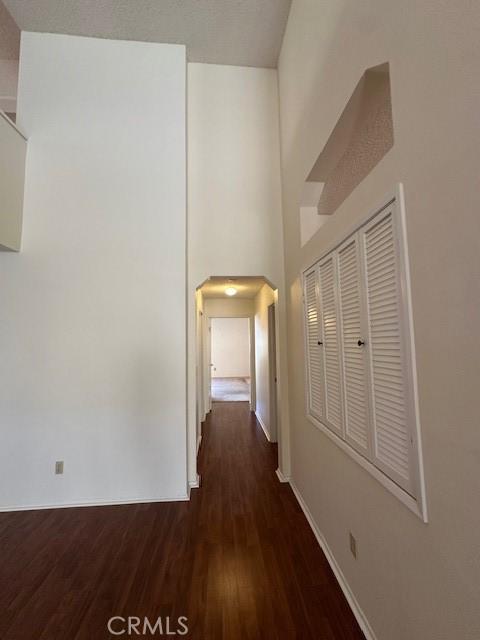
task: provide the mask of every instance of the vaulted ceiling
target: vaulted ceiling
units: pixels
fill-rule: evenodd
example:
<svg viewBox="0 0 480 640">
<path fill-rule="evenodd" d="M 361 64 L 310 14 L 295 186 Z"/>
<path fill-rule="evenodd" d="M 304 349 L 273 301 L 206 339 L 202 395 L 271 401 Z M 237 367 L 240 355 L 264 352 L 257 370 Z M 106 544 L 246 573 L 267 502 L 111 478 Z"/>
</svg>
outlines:
<svg viewBox="0 0 480 640">
<path fill-rule="evenodd" d="M 21 30 L 57 33 L 117 39 L 186 44 L 189 61 L 244 66 L 276 68 L 279 53 L 290 7 L 291 0 L 3 0 L 6 7 Z"/>
</svg>

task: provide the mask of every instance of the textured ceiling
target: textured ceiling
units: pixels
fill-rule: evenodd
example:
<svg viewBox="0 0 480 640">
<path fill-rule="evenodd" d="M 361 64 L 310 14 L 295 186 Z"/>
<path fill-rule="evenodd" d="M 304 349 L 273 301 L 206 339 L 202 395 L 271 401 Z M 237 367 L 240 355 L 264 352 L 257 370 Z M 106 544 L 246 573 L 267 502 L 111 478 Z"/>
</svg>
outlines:
<svg viewBox="0 0 480 640">
<path fill-rule="evenodd" d="M 0 0 L 0 59 L 5 60 L 18 60 L 19 54 L 20 30 Z"/>
<path fill-rule="evenodd" d="M 3 0 L 21 30 L 60 33 L 117 39 L 186 44 L 189 61 L 245 66 L 276 67 L 291 0 Z"/>
<path fill-rule="evenodd" d="M 233 287 L 238 290 L 235 298 L 246 298 L 250 299 L 255 297 L 264 284 L 271 284 L 262 277 L 248 277 L 228 278 L 212 277 L 203 284 L 201 288 L 201 292 L 205 298 L 220 298 L 227 297 L 224 290 L 228 287 Z"/>
</svg>

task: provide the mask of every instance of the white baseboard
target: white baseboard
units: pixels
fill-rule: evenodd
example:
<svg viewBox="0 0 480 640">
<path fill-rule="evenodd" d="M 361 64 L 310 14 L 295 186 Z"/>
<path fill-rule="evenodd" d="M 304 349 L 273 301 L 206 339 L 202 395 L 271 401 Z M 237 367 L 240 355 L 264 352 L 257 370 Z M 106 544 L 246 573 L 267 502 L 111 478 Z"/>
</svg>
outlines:
<svg viewBox="0 0 480 640">
<path fill-rule="evenodd" d="M 283 474 L 278 467 L 276 470 L 276 474 L 278 478 L 281 483 L 289 483 L 290 479 L 290 478 L 283 475 Z"/>
<path fill-rule="evenodd" d="M 33 505 L 20 505 L 0 507 L 0 512 L 12 512 L 38 510 L 63 509 L 72 508 L 92 507 L 113 506 L 135 504 L 168 502 L 189 501 L 189 495 L 185 494 L 174 497 L 159 497 L 149 498 L 127 499 L 115 499 L 103 501 L 80 502 L 43 504 Z"/>
<path fill-rule="evenodd" d="M 326 540 L 315 521 L 300 492 L 292 480 L 290 480 L 290 485 L 320 546 L 321 547 L 338 582 L 357 621 L 367 640 L 377 640 L 375 634 L 349 585 Z"/>
<path fill-rule="evenodd" d="M 267 429 L 260 416 L 257 411 L 255 411 L 255 415 L 266 437 L 269 443 L 270 441 L 271 443 L 271 439 Z"/>
</svg>

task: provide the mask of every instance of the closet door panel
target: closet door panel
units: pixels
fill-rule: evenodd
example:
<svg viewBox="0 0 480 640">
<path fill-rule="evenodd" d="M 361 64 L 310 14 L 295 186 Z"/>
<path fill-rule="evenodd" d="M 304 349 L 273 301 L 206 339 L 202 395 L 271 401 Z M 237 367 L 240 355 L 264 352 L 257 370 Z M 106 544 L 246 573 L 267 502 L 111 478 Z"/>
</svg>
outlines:
<svg viewBox="0 0 480 640">
<path fill-rule="evenodd" d="M 371 440 L 369 422 L 369 397 L 367 379 L 366 322 L 364 315 L 364 310 L 362 274 L 359 251 L 358 235 L 354 235 L 338 250 L 338 275 L 341 336 L 343 369 L 344 411 L 345 433 L 346 440 L 358 451 L 368 457 L 371 450 Z"/>
<path fill-rule="evenodd" d="M 314 268 L 305 274 L 304 279 L 305 328 L 307 368 L 307 394 L 308 414 L 319 420 L 323 420 L 325 412 L 324 387 L 324 369 L 322 347 L 321 326 L 318 299 L 318 270 Z"/>
<path fill-rule="evenodd" d="M 322 324 L 325 382 L 325 420 L 327 425 L 338 434 L 343 436 L 343 419 L 341 377 L 341 371 L 338 312 L 336 284 L 337 273 L 336 264 L 336 254 L 331 254 L 327 259 L 320 263 L 319 270 L 320 302 Z"/>
<path fill-rule="evenodd" d="M 375 463 L 387 473 L 391 478 L 408 491 L 412 490 L 411 463 L 411 437 L 409 431 L 409 401 L 406 380 L 406 355 L 404 345 L 400 275 L 399 268 L 399 247 L 392 206 L 381 213 L 363 230 L 363 248 L 369 333 L 368 344 L 370 359 L 371 393 Z"/>
</svg>

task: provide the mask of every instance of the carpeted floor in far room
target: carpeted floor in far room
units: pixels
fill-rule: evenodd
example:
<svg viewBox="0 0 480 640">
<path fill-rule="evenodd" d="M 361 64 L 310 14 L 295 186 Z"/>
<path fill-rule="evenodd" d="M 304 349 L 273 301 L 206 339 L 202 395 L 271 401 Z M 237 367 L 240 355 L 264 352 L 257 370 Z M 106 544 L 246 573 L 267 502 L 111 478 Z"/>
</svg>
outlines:
<svg viewBox="0 0 480 640">
<path fill-rule="evenodd" d="M 250 378 L 212 378 L 211 394 L 213 402 L 250 401 Z"/>
</svg>

